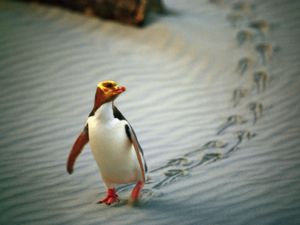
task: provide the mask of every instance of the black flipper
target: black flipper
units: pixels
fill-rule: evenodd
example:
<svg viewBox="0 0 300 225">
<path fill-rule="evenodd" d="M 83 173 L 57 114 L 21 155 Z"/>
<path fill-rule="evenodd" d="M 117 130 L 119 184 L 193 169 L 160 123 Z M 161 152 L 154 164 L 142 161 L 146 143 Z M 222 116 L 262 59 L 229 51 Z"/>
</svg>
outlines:
<svg viewBox="0 0 300 225">
<path fill-rule="evenodd" d="M 145 172 L 149 171 L 148 170 L 148 169 L 145 159 L 142 147 L 141 146 L 134 131 L 132 127 L 128 121 L 118 109 L 114 104 L 113 106 L 113 113 L 114 117 L 120 119 L 118 120 L 123 120 L 127 121 L 128 125 L 126 123 L 125 127 L 125 131 L 129 140 L 134 144 L 134 148 L 136 145 L 138 149 L 141 154 L 143 159 Z"/>
</svg>

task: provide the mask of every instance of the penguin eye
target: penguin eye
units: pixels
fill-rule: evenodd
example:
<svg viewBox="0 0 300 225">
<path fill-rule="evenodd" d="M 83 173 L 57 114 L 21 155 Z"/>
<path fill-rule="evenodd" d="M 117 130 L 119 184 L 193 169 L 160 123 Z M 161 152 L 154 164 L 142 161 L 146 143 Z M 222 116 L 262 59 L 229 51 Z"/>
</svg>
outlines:
<svg viewBox="0 0 300 225">
<path fill-rule="evenodd" d="M 107 88 L 113 88 L 114 85 L 111 83 L 104 83 L 103 86 Z"/>
</svg>

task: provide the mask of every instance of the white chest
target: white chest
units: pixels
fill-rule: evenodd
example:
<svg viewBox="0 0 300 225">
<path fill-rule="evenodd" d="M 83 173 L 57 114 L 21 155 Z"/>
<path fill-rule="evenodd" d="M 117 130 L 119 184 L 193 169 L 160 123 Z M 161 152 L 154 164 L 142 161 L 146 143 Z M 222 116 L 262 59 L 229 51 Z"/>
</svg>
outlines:
<svg viewBox="0 0 300 225">
<path fill-rule="evenodd" d="M 127 149 L 130 148 L 131 144 L 126 135 L 125 131 L 125 127 L 126 121 L 122 121 L 115 119 L 107 122 L 103 122 L 94 117 L 90 117 L 88 121 L 89 133 L 89 139 L 91 147 L 93 152 L 97 152 L 99 154 L 103 154 L 103 156 L 113 155 L 114 154 L 121 153 Z"/>
<path fill-rule="evenodd" d="M 89 134 L 89 141 L 92 152 L 100 170 L 104 181 L 108 181 L 112 183 L 127 183 L 132 182 L 138 179 L 140 169 L 138 163 L 136 155 L 132 145 L 126 134 L 125 129 L 125 125 L 128 123 L 124 120 L 119 120 L 114 118 L 104 119 L 96 115 L 89 118 L 87 122 L 88 122 Z"/>
</svg>

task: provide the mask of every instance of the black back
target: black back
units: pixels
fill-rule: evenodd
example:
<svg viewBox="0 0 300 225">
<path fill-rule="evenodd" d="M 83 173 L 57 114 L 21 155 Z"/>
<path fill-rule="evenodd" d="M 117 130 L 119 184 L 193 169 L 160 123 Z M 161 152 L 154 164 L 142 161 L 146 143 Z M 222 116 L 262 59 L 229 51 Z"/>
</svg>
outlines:
<svg viewBox="0 0 300 225">
<path fill-rule="evenodd" d="M 147 172 L 148 168 L 146 163 L 144 155 L 143 150 L 138 140 L 134 130 L 128 121 L 119 110 L 113 103 L 113 113 L 114 117 L 120 120 L 126 120 L 129 125 L 129 127 L 126 123 L 125 127 L 125 131 L 127 135 L 127 136 L 131 142 L 135 139 L 137 143 L 139 150 L 140 151 L 144 161 L 145 172 Z M 130 128 L 131 130 L 134 137 L 131 136 L 131 135 Z"/>
</svg>

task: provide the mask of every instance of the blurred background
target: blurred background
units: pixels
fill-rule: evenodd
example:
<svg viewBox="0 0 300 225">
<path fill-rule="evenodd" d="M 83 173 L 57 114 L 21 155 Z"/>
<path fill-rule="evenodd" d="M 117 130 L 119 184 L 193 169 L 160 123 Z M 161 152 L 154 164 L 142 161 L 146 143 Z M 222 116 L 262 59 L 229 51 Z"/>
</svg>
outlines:
<svg viewBox="0 0 300 225">
<path fill-rule="evenodd" d="M 57 1 L 53 4 L 30 1 L 11 1 L 5 0 L 0 2 L 0 172 L 0 224 L 156 224 L 300 224 L 300 135 L 299 106 L 300 94 L 299 61 L 300 1 L 259 0 L 239 1 L 232 0 L 144 1 L 76 1 L 79 5 L 73 6 L 74 1 Z M 116 104 L 133 126 L 143 147 L 149 168 L 148 178 L 140 203 L 134 207 L 126 205 L 131 186 L 119 186 L 121 203 L 111 207 L 95 204 L 105 194 L 105 188 L 88 145 L 78 159 L 72 177 L 66 173 L 65 165 L 70 148 L 83 127 L 91 108 L 97 83 L 106 79 L 114 80 L 127 87 L 127 91 L 117 99 Z"/>
</svg>

